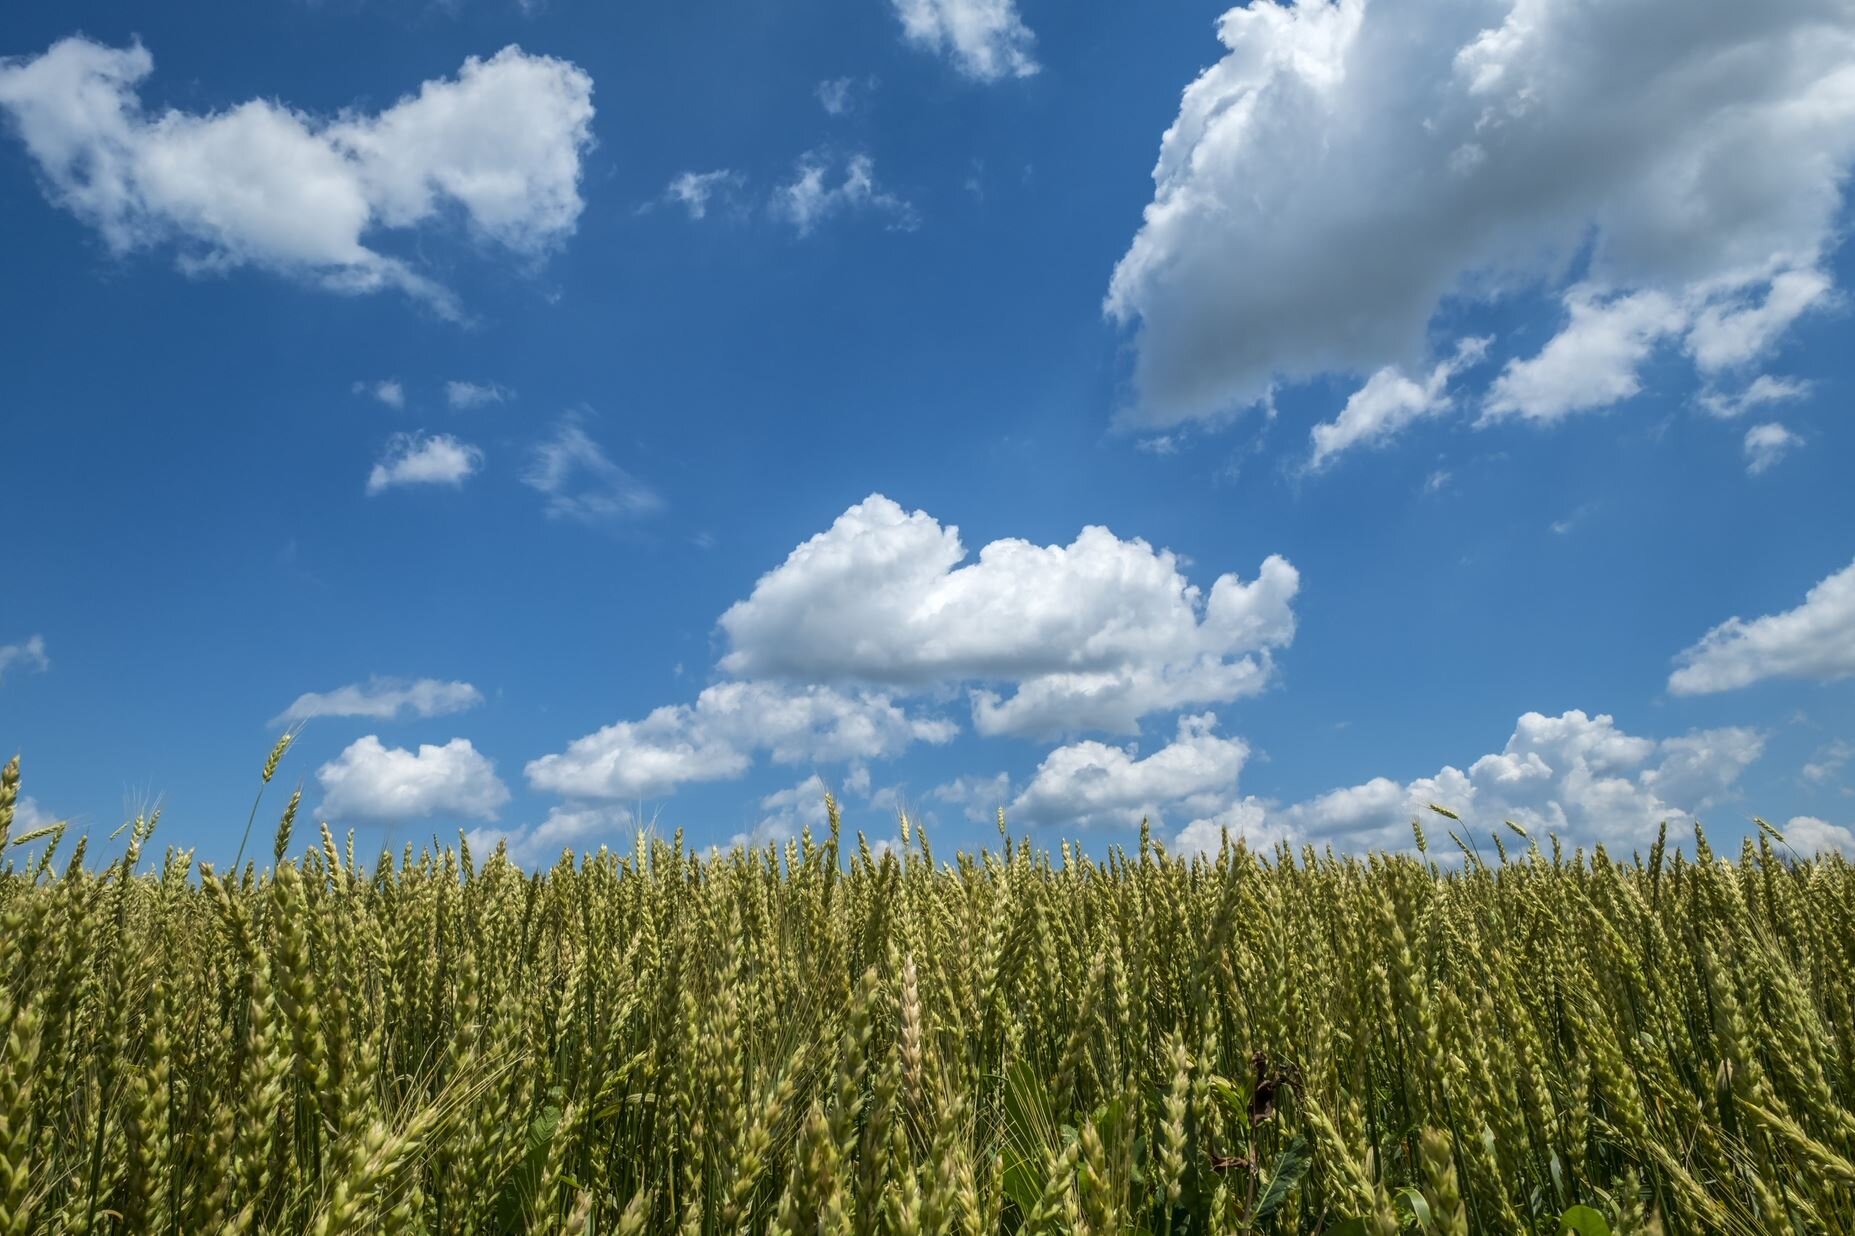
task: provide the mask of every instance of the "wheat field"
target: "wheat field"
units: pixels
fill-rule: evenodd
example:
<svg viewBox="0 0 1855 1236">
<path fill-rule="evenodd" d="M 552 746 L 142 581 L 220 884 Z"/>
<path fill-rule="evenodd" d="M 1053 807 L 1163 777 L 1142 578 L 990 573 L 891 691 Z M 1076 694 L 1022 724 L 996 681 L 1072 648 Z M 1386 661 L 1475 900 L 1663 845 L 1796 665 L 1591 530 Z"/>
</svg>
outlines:
<svg viewBox="0 0 1855 1236">
<path fill-rule="evenodd" d="M 1096 862 L 1066 845 L 1054 856 L 1013 840 L 947 860 L 906 822 L 899 848 L 832 834 L 753 852 L 693 854 L 677 836 L 563 861 L 539 876 L 459 843 L 357 862 L 352 841 L 298 827 L 292 796 L 266 862 L 223 873 L 156 842 L 156 820 L 134 821 L 124 856 L 98 871 L 55 829 L 11 836 L 19 761 L 0 780 L 0 1055 L 0 1232 L 1166 1233 L 1839 1233 L 1855 1231 L 1855 873 L 1841 857 L 1800 860 L 1769 830 L 1730 861 L 1688 837 L 1627 858 L 1518 835 L 1441 842 L 1460 823 L 1437 815 L 1410 854 L 1357 857 L 1226 847 L 1216 857 L 1174 857 L 1148 838 Z"/>
</svg>

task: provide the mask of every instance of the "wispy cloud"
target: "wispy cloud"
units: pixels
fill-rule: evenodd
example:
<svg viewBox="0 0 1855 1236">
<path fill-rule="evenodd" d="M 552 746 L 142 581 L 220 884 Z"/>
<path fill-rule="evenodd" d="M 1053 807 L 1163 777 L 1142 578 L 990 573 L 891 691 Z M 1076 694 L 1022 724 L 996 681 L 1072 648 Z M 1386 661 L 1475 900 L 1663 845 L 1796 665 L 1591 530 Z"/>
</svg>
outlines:
<svg viewBox="0 0 1855 1236">
<path fill-rule="evenodd" d="M 892 230 L 911 230 L 919 225 L 919 217 L 912 204 L 878 185 L 873 158 L 863 153 L 854 154 L 842 163 L 841 178 L 831 184 L 831 174 L 836 161 L 816 150 L 801 157 L 795 166 L 793 179 L 775 190 L 770 206 L 773 215 L 791 224 L 801 236 L 810 234 L 821 222 L 836 215 L 867 212 L 886 216 Z"/>
<path fill-rule="evenodd" d="M 665 190 L 664 200 L 682 206 L 693 221 L 706 218 L 712 203 L 718 205 L 731 198 L 747 183 L 743 173 L 730 169 L 718 169 L 705 172 L 685 171 L 672 178 Z"/>
<path fill-rule="evenodd" d="M 1751 427 L 1746 433 L 1743 444 L 1748 473 L 1757 476 L 1767 471 L 1804 441 L 1801 437 L 1778 423 L 1764 423 Z"/>
<path fill-rule="evenodd" d="M 0 645 L 0 680 L 3 680 L 7 671 L 17 666 L 28 670 L 41 671 L 49 669 L 50 663 L 42 636 L 34 634 L 20 643 Z"/>
<path fill-rule="evenodd" d="M 1740 391 L 1730 394 L 1716 390 L 1705 391 L 1698 397 L 1701 407 L 1716 418 L 1729 419 L 1755 408 L 1805 399 L 1813 392 L 1812 383 L 1797 379 L 1761 374 Z"/>
<path fill-rule="evenodd" d="M 611 460 L 602 447 L 585 432 L 577 416 L 563 417 L 552 437 L 537 444 L 522 481 L 545 496 L 548 516 L 569 519 L 588 524 L 610 524 L 651 514 L 663 508 L 663 501 L 650 487 Z"/>
<path fill-rule="evenodd" d="M 919 46 L 944 53 L 964 75 L 983 81 L 1031 76 L 1040 70 L 1032 54 L 1035 38 L 1017 11 L 1015 0 L 892 0 L 907 40 Z"/>
<path fill-rule="evenodd" d="M 354 395 L 371 397 L 388 406 L 397 409 L 402 409 L 406 403 L 402 384 L 397 379 L 384 379 L 376 381 L 355 381 L 351 389 Z"/>
<path fill-rule="evenodd" d="M 481 383 L 464 380 L 451 380 L 446 383 L 446 400 L 453 410 L 468 410 L 506 401 L 514 397 L 515 392 L 502 384 L 494 382 Z"/>
<path fill-rule="evenodd" d="M 826 113 L 833 116 L 841 116 L 857 109 L 859 96 L 868 94 L 878 84 L 874 76 L 861 79 L 847 76 L 820 81 L 816 86 L 814 92 L 821 106 Z"/>
<path fill-rule="evenodd" d="M 460 712 L 481 705 L 484 696 L 471 683 L 424 678 L 415 680 L 374 677 L 363 684 L 349 684 L 327 692 L 305 692 L 271 722 L 275 725 L 287 725 L 318 717 L 361 717 L 386 720 L 408 713 L 425 719 Z"/>
</svg>

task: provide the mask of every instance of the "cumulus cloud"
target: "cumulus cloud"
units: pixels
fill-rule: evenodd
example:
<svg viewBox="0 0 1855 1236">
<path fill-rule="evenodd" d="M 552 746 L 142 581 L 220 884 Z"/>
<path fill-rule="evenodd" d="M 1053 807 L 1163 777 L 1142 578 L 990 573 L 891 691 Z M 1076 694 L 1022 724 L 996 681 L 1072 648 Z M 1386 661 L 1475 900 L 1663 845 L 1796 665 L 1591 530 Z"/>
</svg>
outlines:
<svg viewBox="0 0 1855 1236">
<path fill-rule="evenodd" d="M 396 287 L 455 317 L 457 310 L 449 293 L 404 261 L 372 246 L 382 234 L 460 216 L 476 237 L 529 258 L 543 253 L 574 232 L 581 209 L 581 160 L 592 144 L 592 79 L 572 63 L 508 47 L 487 60 L 470 56 L 453 78 L 430 80 L 382 112 L 316 117 L 273 100 L 255 99 L 211 113 L 147 112 L 138 94 L 155 61 L 139 43 L 118 49 L 73 36 L 39 56 L 0 61 L 0 104 L 37 163 L 52 200 L 95 228 L 117 254 L 171 244 L 183 271 L 214 272 L 247 265 L 297 276 L 331 290 L 355 294 Z"/>
<path fill-rule="evenodd" d="M 846 789 L 869 786 L 868 760 L 891 758 L 917 743 L 947 743 L 959 732 L 956 724 L 906 707 L 909 697 L 939 701 L 966 687 L 975 726 L 983 734 L 1071 733 L 1095 728 L 1137 734 L 1141 717 L 1194 704 L 1232 700 L 1262 689 L 1273 673 L 1272 651 L 1293 639 L 1297 574 L 1283 559 L 1268 558 L 1254 581 L 1221 575 L 1207 593 L 1185 580 L 1175 555 L 1089 527 L 1070 545 L 1040 547 L 1019 539 L 992 542 L 969 565 L 957 530 L 877 494 L 850 508 L 826 530 L 802 544 L 719 619 L 728 647 L 717 668 L 728 678 L 704 689 L 693 703 L 662 706 L 639 720 L 619 721 L 527 765 L 533 788 L 576 800 L 619 800 L 666 795 L 685 783 L 739 778 L 763 755 L 777 763 L 850 764 Z M 1004 775 L 945 784 L 933 796 L 988 815 L 1012 795 Z M 1206 732 L 1196 717 L 1190 740 L 1207 749 L 1230 749 Z M 1025 801 L 1035 815 L 1050 792 L 1048 781 Z M 1169 767 L 1148 762 L 1148 776 Z"/>
<path fill-rule="evenodd" d="M 956 729 L 946 721 L 910 716 L 886 694 L 843 692 L 827 686 L 788 687 L 762 682 L 724 682 L 705 689 L 693 705 L 666 705 L 638 721 L 621 721 L 574 741 L 565 751 L 531 761 L 525 770 L 533 787 L 576 799 L 617 800 L 662 796 L 686 783 L 731 779 L 746 773 L 757 753 L 767 753 L 776 763 L 841 762 L 890 756 L 918 741 L 943 743 L 953 738 Z"/>
<path fill-rule="evenodd" d="M 1491 6 L 1395 0 L 1261 0 L 1226 11 L 1217 26 L 1226 54 L 1190 84 L 1160 147 L 1153 200 L 1106 293 L 1107 314 L 1137 331 L 1133 422 L 1155 427 L 1228 415 L 1261 399 L 1278 383 L 1416 362 L 1444 302 L 1538 289 L 1566 293 L 1570 338 L 1503 375 L 1490 410 L 1544 419 L 1626 396 L 1639 387 L 1636 367 L 1658 344 L 1678 344 L 1704 375 L 1747 363 L 1773 346 L 1795 316 L 1827 302 L 1824 267 L 1855 142 L 1855 93 L 1846 84 L 1855 49 L 1855 10 L 1814 0 L 1783 0 L 1739 9 L 1666 0 L 1591 5 L 1573 0 L 1511 0 Z"/>
<path fill-rule="evenodd" d="M 1458 371 L 1483 359 L 1492 340 L 1486 336 L 1461 339 L 1452 357 L 1436 364 L 1421 383 L 1410 379 L 1396 364 L 1379 369 L 1350 397 L 1336 420 L 1318 425 L 1311 432 L 1313 447 L 1309 468 L 1319 470 L 1344 450 L 1384 441 L 1418 419 L 1445 413 L 1455 405 L 1446 387 Z"/>
<path fill-rule="evenodd" d="M 406 401 L 402 384 L 394 379 L 385 379 L 374 382 L 355 381 L 351 389 L 353 394 L 370 397 L 387 406 L 397 409 L 403 409 Z"/>
<path fill-rule="evenodd" d="M 34 671 L 44 671 L 50 668 L 50 662 L 45 650 L 45 643 L 42 636 L 34 634 L 22 642 L 0 645 L 0 681 L 4 680 L 6 673 L 16 667 Z"/>
<path fill-rule="evenodd" d="M 1479 757 L 1464 770 L 1451 765 L 1405 784 L 1382 776 L 1268 813 L 1271 824 L 1289 834 L 1313 842 L 1329 841 L 1351 850 L 1407 847 L 1412 817 L 1428 818 L 1432 802 L 1450 808 L 1481 836 L 1509 819 L 1536 833 L 1553 832 L 1573 843 L 1641 844 L 1665 821 L 1678 823 L 1720 801 L 1732 790 L 1743 770 L 1763 753 L 1764 736 L 1748 728 L 1722 728 L 1659 741 L 1623 733 L 1609 715 L 1590 716 L 1575 709 L 1555 718 L 1531 712 L 1521 717 L 1502 751 Z"/>
<path fill-rule="evenodd" d="M 352 743 L 335 759 L 321 766 L 316 774 L 325 796 L 320 810 L 333 819 L 402 820 L 440 814 L 493 820 L 510 797 L 508 789 L 495 774 L 493 763 L 475 750 L 470 741 L 458 737 L 443 745 L 422 744 L 416 751 L 385 747 L 376 736 L 368 735 Z"/>
<path fill-rule="evenodd" d="M 1802 444 L 1803 438 L 1777 423 L 1764 423 L 1751 427 L 1746 433 L 1743 444 L 1748 474 L 1759 475 L 1768 470 L 1793 449 Z"/>
<path fill-rule="evenodd" d="M 553 436 L 534 447 L 529 468 L 521 479 L 546 497 L 545 509 L 551 518 L 564 518 L 592 525 L 615 523 L 659 511 L 663 502 L 653 490 L 610 459 L 600 445 L 587 435 L 577 418 L 569 416 L 560 422 Z"/>
<path fill-rule="evenodd" d="M 1539 422 L 1556 421 L 1574 412 L 1606 407 L 1636 395 L 1642 389 L 1637 372 L 1657 344 L 1679 330 L 1686 320 L 1679 306 L 1668 296 L 1652 290 L 1605 299 L 1597 289 L 1581 286 L 1565 294 L 1568 322 L 1534 358 L 1510 361 L 1492 387 L 1483 415 L 1487 421 L 1513 415 Z"/>
<path fill-rule="evenodd" d="M 1080 829 L 1138 825 L 1143 818 L 1161 824 L 1177 809 L 1206 816 L 1227 806 L 1223 799 L 1233 790 L 1250 750 L 1242 739 L 1218 737 L 1214 713 L 1182 716 L 1172 743 L 1141 759 L 1134 750 L 1089 740 L 1060 747 L 1047 754 L 1029 783 L 1008 808 L 1007 817 L 1029 825 L 1056 824 Z"/>
<path fill-rule="evenodd" d="M 1807 858 L 1830 852 L 1837 852 L 1848 858 L 1855 858 L 1855 832 L 1848 827 L 1832 824 L 1817 817 L 1797 816 L 1790 819 L 1782 830 L 1787 842 L 1796 853 Z"/>
<path fill-rule="evenodd" d="M 636 835 L 638 822 L 629 809 L 619 804 L 564 804 L 555 806 L 539 825 L 514 829 L 481 827 L 469 830 L 465 837 L 479 861 L 501 843 L 507 844 L 509 858 L 518 865 L 533 868 L 556 861 L 565 849 L 581 853 L 603 846 L 617 851 Z"/>
<path fill-rule="evenodd" d="M 503 402 L 513 397 L 514 392 L 499 383 L 491 382 L 483 383 L 460 380 L 451 380 L 446 383 L 446 398 L 450 407 L 457 410 L 468 410 Z"/>
<path fill-rule="evenodd" d="M 1014 0 L 892 0 L 908 41 L 922 48 L 949 56 L 962 73 L 977 80 L 990 81 L 1006 77 L 1028 77 L 1040 69 L 1032 54 L 1035 38 L 1018 13 Z"/>
<path fill-rule="evenodd" d="M 692 220 L 699 220 L 706 217 L 712 199 L 722 198 L 739 190 L 745 182 L 745 176 L 729 168 L 704 172 L 685 171 L 672 178 L 665 191 L 664 200 L 683 206 Z"/>
<path fill-rule="evenodd" d="M 816 150 L 801 157 L 795 165 L 793 179 L 775 189 L 769 208 L 774 217 L 791 224 L 801 236 L 810 234 L 820 223 L 839 214 L 872 213 L 887 217 L 891 230 L 910 230 L 918 225 L 918 217 L 911 204 L 883 188 L 876 182 L 873 158 L 863 153 L 856 153 L 843 162 L 841 179 L 835 184 L 829 183 L 835 160 Z"/>
<path fill-rule="evenodd" d="M 1227 838 L 1232 846 L 1242 842 L 1253 850 L 1266 850 L 1284 842 L 1293 842 L 1297 839 L 1283 824 L 1271 818 L 1264 804 L 1253 798 L 1243 798 L 1232 802 L 1214 813 L 1194 820 L 1179 831 L 1174 840 L 1174 848 L 1184 854 L 1216 855 Z"/>
<path fill-rule="evenodd" d="M 363 717 L 382 720 L 394 720 L 403 714 L 429 718 L 468 710 L 484 702 L 481 693 L 469 683 L 425 678 L 414 680 L 374 677 L 363 684 L 349 684 L 328 692 L 305 692 L 271 722 L 275 725 L 288 725 L 318 717 Z"/>
<path fill-rule="evenodd" d="M 1855 675 L 1855 567 L 1854 563 L 1813 586 L 1799 607 L 1747 621 L 1735 615 L 1707 632 L 1698 642 L 1681 652 L 1667 686 L 1674 694 L 1689 695 L 1725 691 L 1776 678 L 1828 681 Z"/>
<path fill-rule="evenodd" d="M 483 456 L 480 449 L 447 434 L 397 433 L 390 438 L 380 460 L 371 468 L 365 492 L 372 497 L 394 486 L 440 484 L 458 487 L 481 467 Z"/>
<path fill-rule="evenodd" d="M 1253 582 L 1222 574 L 1206 593 L 1187 581 L 1174 554 L 1088 526 L 1069 546 L 1038 546 L 1018 538 L 993 541 L 969 564 L 958 530 L 876 494 L 847 510 L 831 527 L 798 547 L 719 620 L 732 646 L 720 666 L 733 675 L 816 681 L 860 681 L 912 689 L 977 682 L 970 695 L 976 727 L 983 733 L 1050 733 L 1088 729 L 1133 733 L 1146 713 L 1226 701 L 1262 691 L 1272 673 L 1271 651 L 1292 641 L 1298 572 L 1281 557 L 1267 557 Z"/>
</svg>

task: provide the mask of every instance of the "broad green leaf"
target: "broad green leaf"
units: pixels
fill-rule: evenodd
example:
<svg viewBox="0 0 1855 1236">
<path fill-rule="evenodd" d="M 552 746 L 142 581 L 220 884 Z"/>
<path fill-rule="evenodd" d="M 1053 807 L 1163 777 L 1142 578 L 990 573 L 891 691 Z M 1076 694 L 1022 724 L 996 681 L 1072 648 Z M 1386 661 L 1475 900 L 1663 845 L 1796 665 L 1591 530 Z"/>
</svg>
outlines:
<svg viewBox="0 0 1855 1236">
<path fill-rule="evenodd" d="M 1062 1134 L 1051 1116 L 1047 1091 L 1041 1078 L 1028 1061 L 1020 1061 L 1007 1072 L 1003 1107 L 1004 1143 L 1000 1151 L 1004 1168 L 1001 1183 L 1005 1195 L 1027 1216 L 1035 1207 L 1045 1187 L 1049 1156 L 1063 1146 Z"/>
<path fill-rule="evenodd" d="M 1611 1236 L 1612 1230 L 1606 1218 L 1594 1208 L 1582 1204 L 1569 1207 L 1559 1219 L 1557 1228 L 1560 1233 L 1569 1230 L 1581 1236 Z"/>
<path fill-rule="evenodd" d="M 1259 1220 L 1271 1217 L 1283 1204 L 1292 1190 L 1308 1172 L 1311 1160 L 1305 1139 L 1297 1137 L 1280 1154 L 1270 1170 L 1267 1183 L 1258 1200 L 1254 1217 Z"/>
<path fill-rule="evenodd" d="M 1435 1230 L 1434 1218 L 1426 1197 L 1416 1187 L 1406 1186 L 1398 1191 L 1397 1198 L 1408 1206 L 1415 1218 L 1421 1231 L 1428 1233 Z"/>
</svg>

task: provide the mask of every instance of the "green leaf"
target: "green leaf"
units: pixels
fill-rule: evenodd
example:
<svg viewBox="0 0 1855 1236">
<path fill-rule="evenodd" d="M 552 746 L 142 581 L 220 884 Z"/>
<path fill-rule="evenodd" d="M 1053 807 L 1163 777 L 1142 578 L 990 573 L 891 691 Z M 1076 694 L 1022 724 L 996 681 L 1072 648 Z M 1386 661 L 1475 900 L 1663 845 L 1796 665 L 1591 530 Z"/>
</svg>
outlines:
<svg viewBox="0 0 1855 1236">
<path fill-rule="evenodd" d="M 1267 1184 L 1258 1201 L 1254 1217 L 1259 1220 L 1271 1217 L 1286 1200 L 1289 1194 L 1307 1173 L 1312 1162 L 1305 1139 L 1297 1136 L 1280 1154 L 1270 1170 Z"/>
<path fill-rule="evenodd" d="M 1355 1218 L 1345 1220 L 1328 1228 L 1322 1236 L 1369 1236 L 1367 1227 L 1363 1218 Z"/>
<path fill-rule="evenodd" d="M 1397 1198 L 1408 1206 L 1415 1218 L 1421 1231 L 1428 1233 L 1435 1230 L 1434 1219 L 1426 1197 L 1414 1187 L 1406 1186 L 1398 1191 Z"/>
<path fill-rule="evenodd" d="M 1592 1207 L 1580 1204 L 1569 1207 L 1559 1219 L 1557 1230 L 1561 1233 L 1568 1229 L 1580 1236 L 1611 1236 L 1612 1229 L 1603 1215 Z"/>
<path fill-rule="evenodd" d="M 1063 1146 L 1062 1133 L 1052 1117 L 1047 1091 L 1041 1079 L 1029 1063 L 1021 1060 L 1007 1072 L 1003 1109 L 1005 1138 L 1001 1151 L 1004 1167 L 1001 1184 L 1005 1194 L 1018 1208 L 1021 1214 L 1030 1215 L 1040 1199 L 1046 1183 L 1049 1157 Z"/>
<path fill-rule="evenodd" d="M 1245 1090 L 1240 1090 L 1236 1084 L 1228 1078 L 1220 1075 L 1212 1075 L 1206 1079 L 1210 1093 L 1232 1113 L 1242 1117 L 1246 1125 L 1248 1121 L 1249 1093 Z"/>
</svg>

